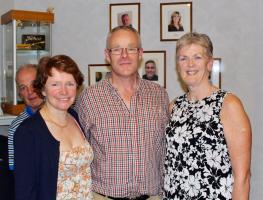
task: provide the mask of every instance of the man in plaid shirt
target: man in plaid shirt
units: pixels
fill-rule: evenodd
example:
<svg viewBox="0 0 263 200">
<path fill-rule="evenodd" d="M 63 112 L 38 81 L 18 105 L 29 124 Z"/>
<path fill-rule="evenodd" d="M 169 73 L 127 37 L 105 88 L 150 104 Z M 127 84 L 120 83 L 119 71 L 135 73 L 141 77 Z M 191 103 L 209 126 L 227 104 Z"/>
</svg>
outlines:
<svg viewBox="0 0 263 200">
<path fill-rule="evenodd" d="M 168 109 L 169 101 L 167 93 L 164 88 L 154 82 L 141 79 L 138 74 L 139 64 L 142 58 L 143 51 L 139 34 L 133 27 L 121 26 L 113 29 L 109 34 L 107 38 L 107 44 L 105 52 L 106 59 L 111 65 L 111 74 L 95 85 L 89 87 L 83 91 L 76 104 L 76 109 L 79 115 L 79 119 L 93 149 L 94 153 L 94 159 L 91 166 L 94 196 L 94 199 L 113 199 L 124 200 L 133 199 L 140 200 L 161 198 L 163 182 L 163 165 L 165 146 L 165 128 L 169 115 Z"/>
</svg>

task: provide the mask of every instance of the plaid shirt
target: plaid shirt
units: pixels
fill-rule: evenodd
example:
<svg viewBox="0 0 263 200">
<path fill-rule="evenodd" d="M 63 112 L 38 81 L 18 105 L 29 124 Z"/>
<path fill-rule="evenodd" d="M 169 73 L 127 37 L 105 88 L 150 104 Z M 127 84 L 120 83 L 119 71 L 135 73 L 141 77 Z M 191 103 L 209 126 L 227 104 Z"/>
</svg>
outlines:
<svg viewBox="0 0 263 200">
<path fill-rule="evenodd" d="M 98 193 L 114 197 L 130 197 L 139 196 L 144 194 L 153 195 L 157 195 L 162 193 L 163 179 L 163 166 L 165 146 L 165 127 L 169 116 L 168 107 L 169 101 L 167 93 L 164 88 L 153 82 L 140 79 L 138 89 L 131 98 L 130 109 L 128 109 L 118 92 L 110 83 L 108 80 L 104 80 L 84 90 L 77 102 L 76 107 L 80 120 L 94 152 L 94 159 L 91 165 L 92 173 L 93 190 Z"/>
</svg>

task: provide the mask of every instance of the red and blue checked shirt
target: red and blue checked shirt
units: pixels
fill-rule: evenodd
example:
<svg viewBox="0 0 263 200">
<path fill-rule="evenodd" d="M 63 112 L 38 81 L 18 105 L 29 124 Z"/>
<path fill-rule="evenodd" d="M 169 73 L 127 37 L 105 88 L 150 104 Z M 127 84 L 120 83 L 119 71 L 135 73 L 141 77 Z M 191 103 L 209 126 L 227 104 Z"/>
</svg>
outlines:
<svg viewBox="0 0 263 200">
<path fill-rule="evenodd" d="M 129 110 L 115 88 L 110 83 L 108 79 L 100 82 L 96 85 L 91 86 L 84 90 L 77 102 L 76 107 L 79 117 L 81 123 L 92 147 L 94 152 L 94 159 L 91 165 L 92 173 L 93 190 L 98 193 L 114 197 L 130 197 L 139 196 L 144 194 L 153 195 L 157 195 L 162 193 L 163 179 L 163 166 L 165 147 L 165 128 L 169 115 L 168 109 L 169 101 L 167 93 L 164 88 L 153 82 L 140 79 L 138 89 L 132 97 Z"/>
</svg>

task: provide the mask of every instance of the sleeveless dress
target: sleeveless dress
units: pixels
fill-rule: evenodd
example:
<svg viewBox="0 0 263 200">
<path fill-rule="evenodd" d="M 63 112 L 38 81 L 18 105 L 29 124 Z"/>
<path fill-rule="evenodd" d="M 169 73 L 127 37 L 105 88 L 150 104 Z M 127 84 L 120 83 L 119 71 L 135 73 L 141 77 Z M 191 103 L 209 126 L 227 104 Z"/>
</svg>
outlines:
<svg viewBox="0 0 263 200">
<path fill-rule="evenodd" d="M 60 151 L 59 166 L 58 176 L 57 191 L 57 200 L 88 200 L 92 199 L 92 193 L 91 176 L 90 165 L 93 159 L 93 152 L 91 147 L 89 143 L 85 140 L 84 144 L 80 146 L 74 148 L 70 151 Z"/>
<path fill-rule="evenodd" d="M 232 199 L 233 177 L 229 153 L 224 135 L 223 128 L 220 118 L 220 112 L 222 108 L 222 104 L 227 93 L 222 90 L 218 90 L 207 97 L 199 101 L 189 101 L 186 94 L 181 96 L 176 99 L 171 115 L 171 118 L 166 128 L 166 140 L 167 150 L 165 160 L 164 200 L 172 199 L 179 200 L 227 200 Z"/>
</svg>

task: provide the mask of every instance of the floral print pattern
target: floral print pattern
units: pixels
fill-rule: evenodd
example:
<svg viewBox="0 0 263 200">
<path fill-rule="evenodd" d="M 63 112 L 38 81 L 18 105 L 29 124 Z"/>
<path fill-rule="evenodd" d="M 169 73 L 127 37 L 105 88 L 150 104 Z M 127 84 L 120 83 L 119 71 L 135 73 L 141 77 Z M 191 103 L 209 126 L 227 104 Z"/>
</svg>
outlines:
<svg viewBox="0 0 263 200">
<path fill-rule="evenodd" d="M 231 195 L 234 182 L 228 149 L 224 135 L 223 128 L 220 118 L 220 113 L 224 99 L 228 92 L 222 90 L 218 90 L 207 97 L 199 101 L 189 101 L 186 94 L 181 96 L 176 99 L 171 115 L 171 118 L 166 128 L 167 150 L 165 160 L 164 199 L 185 200 L 227 200 L 232 199 Z"/>
<path fill-rule="evenodd" d="M 92 199 L 92 193 L 90 165 L 93 159 L 93 152 L 91 146 L 86 140 L 82 146 L 76 147 L 71 151 L 60 151 L 59 166 L 58 178 L 57 191 L 57 200 L 81 200 L 88 200 Z"/>
</svg>

